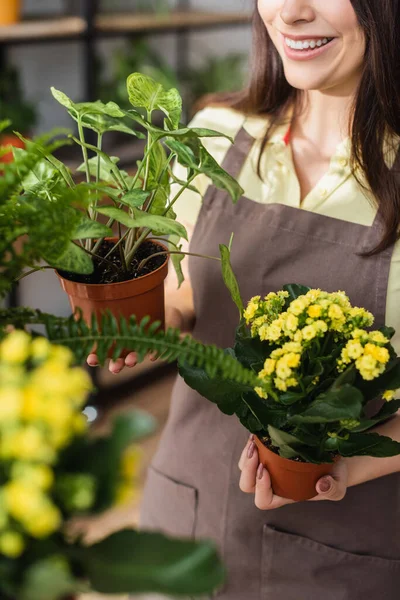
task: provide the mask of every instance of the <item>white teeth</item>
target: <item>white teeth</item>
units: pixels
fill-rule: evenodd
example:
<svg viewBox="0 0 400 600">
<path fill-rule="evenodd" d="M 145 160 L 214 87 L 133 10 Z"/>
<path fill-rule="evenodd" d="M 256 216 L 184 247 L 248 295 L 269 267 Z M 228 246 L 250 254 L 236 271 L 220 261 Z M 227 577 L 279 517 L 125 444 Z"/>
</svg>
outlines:
<svg viewBox="0 0 400 600">
<path fill-rule="evenodd" d="M 301 41 L 296 41 L 290 38 L 285 37 L 285 42 L 287 46 L 293 49 L 298 50 L 302 50 L 315 49 L 316 47 L 320 47 L 330 42 L 332 38 L 314 39 L 307 40 Z"/>
</svg>

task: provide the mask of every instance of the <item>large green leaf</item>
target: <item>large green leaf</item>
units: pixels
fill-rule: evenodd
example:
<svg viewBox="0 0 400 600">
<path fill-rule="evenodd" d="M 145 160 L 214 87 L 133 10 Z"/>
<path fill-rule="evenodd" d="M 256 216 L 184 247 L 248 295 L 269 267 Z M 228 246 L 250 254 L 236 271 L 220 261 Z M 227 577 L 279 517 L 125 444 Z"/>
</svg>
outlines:
<svg viewBox="0 0 400 600">
<path fill-rule="evenodd" d="M 111 166 L 109 161 L 105 161 L 103 157 L 100 157 L 100 179 L 105 182 L 113 182 L 115 181 L 111 173 L 114 172 L 114 166 L 112 166 Z M 98 170 L 98 157 L 97 156 L 90 158 L 88 162 L 90 175 L 94 178 L 97 176 Z M 77 171 L 83 173 L 86 171 L 86 166 L 83 162 L 77 169 Z M 119 162 L 119 158 L 115 157 L 110 157 L 110 161 L 115 165 Z"/>
<path fill-rule="evenodd" d="M 58 258 L 55 261 L 49 262 L 50 266 L 66 271 L 79 274 L 91 274 L 94 269 L 91 257 L 81 248 L 74 243 L 70 242 L 65 252 Z"/>
<path fill-rule="evenodd" d="M 229 248 L 225 245 L 220 244 L 219 247 L 221 258 L 222 274 L 224 282 L 229 291 L 231 296 L 239 311 L 239 322 L 242 317 L 244 308 L 237 279 L 232 268 L 230 257 L 231 257 L 231 253 Z"/>
<path fill-rule="evenodd" d="M 72 594 L 78 590 L 78 582 L 74 580 L 69 570 L 68 562 L 63 557 L 59 557 L 56 556 L 39 560 L 26 569 L 18 600 L 57 600 Z"/>
<path fill-rule="evenodd" d="M 290 459 L 297 457 L 301 457 L 304 461 L 317 464 L 334 462 L 332 460 L 332 455 L 318 447 L 309 446 L 293 435 L 281 430 L 279 430 L 269 425 L 268 430 L 269 436 L 273 446 L 279 448 L 279 453 L 282 457 Z"/>
<path fill-rule="evenodd" d="M 345 457 L 359 456 L 388 457 L 400 455 L 400 443 L 395 441 L 388 437 L 380 435 L 376 433 L 350 433 L 348 440 L 338 440 L 338 449 L 341 455 Z"/>
<path fill-rule="evenodd" d="M 400 408 L 400 400 L 393 400 L 389 402 L 386 402 L 382 408 L 377 415 L 370 419 L 361 419 L 360 425 L 352 430 L 353 433 L 358 433 L 366 431 L 370 429 L 379 423 L 383 422 L 396 414 Z"/>
<path fill-rule="evenodd" d="M 182 99 L 177 89 L 173 88 L 167 91 L 164 87 L 153 79 L 140 73 L 133 73 L 128 77 L 127 84 L 127 88 L 130 102 L 134 107 L 143 108 L 150 114 L 155 110 L 161 110 L 167 117 L 167 123 L 168 129 L 175 130 L 179 127 L 182 111 Z"/>
<path fill-rule="evenodd" d="M 123 195 L 118 201 L 131 208 L 141 208 L 149 197 L 150 193 L 146 191 L 139 189 L 135 189 Z"/>
<path fill-rule="evenodd" d="M 198 139 L 189 140 L 185 143 L 172 139 L 167 138 L 165 143 L 177 156 L 179 163 L 195 172 L 204 174 L 208 176 L 217 188 L 227 191 L 232 198 L 233 202 L 237 202 L 244 192 L 243 188 L 239 185 L 237 181 L 223 169 L 201 143 Z"/>
<path fill-rule="evenodd" d="M 278 428 L 282 427 L 287 421 L 287 417 L 285 408 L 281 406 L 273 400 L 267 400 L 261 399 L 253 390 L 250 392 L 242 394 L 242 401 L 247 407 L 251 416 L 257 420 L 261 426 L 257 429 L 267 430 L 268 426 L 272 426 Z M 241 421 L 249 431 L 252 431 L 251 427 L 251 423 L 255 424 L 253 419 L 247 423 L 242 418 Z"/>
<path fill-rule="evenodd" d="M 179 596 L 210 594 L 223 583 L 225 572 L 213 544 L 206 542 L 199 543 L 171 539 L 157 533 L 149 533 L 123 530 L 94 545 L 84 549 L 78 554 L 83 563 L 92 588 L 98 592 L 106 594 L 144 593 L 149 592 Z"/>
<path fill-rule="evenodd" d="M 173 234 L 177 235 L 181 238 L 188 239 L 186 230 L 183 225 L 173 220 L 163 216 L 153 215 L 143 212 L 138 209 L 132 209 L 132 217 L 123 211 L 114 207 L 102 207 L 97 209 L 98 212 L 114 219 L 129 228 L 142 227 L 148 228 L 153 231 L 163 234 Z"/>
<path fill-rule="evenodd" d="M 92 130 L 101 135 L 103 135 L 107 132 L 112 131 L 116 131 L 142 139 L 146 136 L 141 132 L 134 130 L 126 124 L 122 118 L 116 118 L 103 113 L 86 113 L 82 118 L 82 124 L 87 128 Z"/>
<path fill-rule="evenodd" d="M 259 338 L 252 338 L 249 328 L 248 328 L 244 319 L 242 319 L 236 330 L 234 351 L 237 358 L 243 365 L 258 372 L 263 368 L 263 365 L 270 351 L 268 344 L 266 342 L 262 342 Z"/>
<path fill-rule="evenodd" d="M 193 389 L 205 398 L 218 405 L 218 407 L 224 414 L 233 415 L 239 408 L 242 402 L 242 394 L 254 390 L 248 385 L 244 384 L 218 376 L 211 378 L 207 373 L 205 369 L 189 365 L 187 362 L 179 361 L 179 373 L 189 387 Z M 232 350 L 227 348 L 226 353 L 233 355 Z"/>
<path fill-rule="evenodd" d="M 339 421 L 345 419 L 358 419 L 361 414 L 363 402 L 363 396 L 359 390 L 351 385 L 345 384 L 341 389 L 334 391 L 329 390 L 325 393 L 321 394 L 313 401 L 308 406 L 302 413 L 293 415 L 289 418 L 289 422 L 297 424 L 306 423 L 329 423 Z"/>
<path fill-rule="evenodd" d="M 72 240 L 87 239 L 95 239 L 113 235 L 112 230 L 108 227 L 96 221 L 83 217 L 81 221 L 77 225 L 72 234 Z"/>
</svg>

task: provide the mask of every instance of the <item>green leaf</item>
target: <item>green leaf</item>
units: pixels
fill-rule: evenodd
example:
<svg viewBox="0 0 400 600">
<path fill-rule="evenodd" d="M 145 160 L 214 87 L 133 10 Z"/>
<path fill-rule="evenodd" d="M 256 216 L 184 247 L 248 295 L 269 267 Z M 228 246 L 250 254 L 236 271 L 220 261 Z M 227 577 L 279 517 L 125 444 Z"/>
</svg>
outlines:
<svg viewBox="0 0 400 600">
<path fill-rule="evenodd" d="M 359 390 L 347 384 L 345 384 L 342 388 L 335 391 L 328 390 L 326 393 L 321 394 L 312 402 L 311 402 L 306 410 L 300 414 L 295 414 L 288 418 L 290 423 L 329 423 L 339 421 L 343 419 L 359 419 L 362 410 L 363 400 L 363 396 Z"/>
<path fill-rule="evenodd" d="M 227 191 L 235 204 L 243 194 L 244 190 L 233 177 L 225 171 L 205 148 L 198 139 L 190 140 L 186 144 L 168 139 L 164 142 L 176 153 L 179 163 L 188 168 L 192 169 L 193 171 L 207 175 L 212 181 L 217 188 Z"/>
<path fill-rule="evenodd" d="M 149 197 L 151 192 L 144 191 L 140 189 L 135 189 L 123 195 L 118 201 L 132 208 L 141 208 Z"/>
<path fill-rule="evenodd" d="M 70 572 L 68 562 L 62 557 L 54 556 L 36 562 L 25 570 L 21 593 L 18 596 L 19 600 L 58 600 L 63 597 L 72 594 L 78 590 L 78 582 L 74 580 Z"/>
<path fill-rule="evenodd" d="M 127 86 L 129 100 L 134 107 L 139 108 L 144 108 L 150 114 L 155 110 L 161 110 L 167 117 L 167 123 L 168 129 L 176 130 L 180 122 L 182 111 L 182 99 L 177 89 L 173 88 L 167 91 L 164 87 L 153 79 L 140 73 L 133 73 L 128 77 Z"/>
<path fill-rule="evenodd" d="M 220 244 L 219 247 L 221 258 L 222 273 L 224 282 L 229 291 L 231 295 L 232 299 L 236 305 L 239 311 L 239 320 L 242 318 L 244 307 L 240 292 L 239 286 L 235 275 L 232 268 L 230 258 L 231 256 L 230 249 L 225 245 Z"/>
<path fill-rule="evenodd" d="M 242 394 L 246 392 L 253 391 L 253 388 L 246 384 L 242 384 L 232 380 L 229 380 L 224 377 L 216 376 L 211 378 L 204 369 L 200 367 L 192 366 L 181 359 L 178 364 L 179 369 L 179 373 L 189 387 L 193 389 L 205 398 L 218 405 L 218 407 L 224 414 L 233 415 L 238 409 L 242 402 Z M 225 352 L 232 355 L 232 351 L 227 349 Z"/>
<path fill-rule="evenodd" d="M 324 451 L 319 448 L 306 445 L 298 438 L 284 431 L 269 426 L 268 431 L 272 445 L 279 448 L 279 454 L 285 458 L 293 458 L 298 456 L 307 462 L 318 464 L 332 462 L 332 457 L 329 453 Z"/>
<path fill-rule="evenodd" d="M 125 530 L 114 534 L 99 543 L 81 550 L 78 556 L 83 563 L 92 588 L 97 592 L 107 594 L 144 593 L 149 592 L 172 595 L 193 595 L 210 594 L 224 582 L 224 570 L 213 544 L 207 542 L 197 543 L 190 541 L 173 540 L 157 533 L 148 533 Z"/>
<path fill-rule="evenodd" d="M 259 429 L 266 430 L 270 425 L 274 427 L 279 428 L 286 424 L 287 420 L 286 410 L 273 400 L 262 400 L 252 389 L 252 392 L 242 394 L 242 401 L 245 403 L 253 417 L 259 422 L 261 426 Z M 242 419 L 242 423 L 251 431 L 251 427 L 245 424 Z"/>
<path fill-rule="evenodd" d="M 69 110 L 75 110 L 75 105 L 73 101 L 64 93 L 60 91 L 53 87 L 51 87 L 51 91 L 54 98 L 63 106 Z"/>
<path fill-rule="evenodd" d="M 133 218 L 129 216 L 127 212 L 122 209 L 117 208 L 113 206 L 104 206 L 96 208 L 97 212 L 104 215 L 109 217 L 122 224 L 129 228 L 139 227 L 138 226 Z"/>
<path fill-rule="evenodd" d="M 155 419 L 145 411 L 135 410 L 130 412 L 119 415 L 114 419 L 112 435 L 113 441 L 118 451 L 121 452 L 129 445 L 140 440 L 154 432 L 157 424 Z"/>
<path fill-rule="evenodd" d="M 110 131 L 115 131 L 136 137 L 143 140 L 146 136 L 141 132 L 135 130 L 130 127 L 120 118 L 116 118 L 103 113 L 91 114 L 92 113 L 87 113 L 82 116 L 82 122 L 83 126 L 94 131 L 99 134 L 102 135 Z M 78 119 L 72 114 L 73 118 Z"/>
<path fill-rule="evenodd" d="M 137 209 L 133 209 L 132 211 L 135 221 L 135 226 L 146 227 L 159 234 L 166 235 L 172 234 L 188 240 L 188 235 L 184 226 L 170 218 L 157 215 L 148 214 Z"/>
<path fill-rule="evenodd" d="M 112 236 L 113 234 L 112 230 L 108 227 L 98 222 L 92 220 L 88 218 L 83 217 L 82 221 L 78 223 L 75 229 L 72 233 L 72 240 L 87 239 L 95 239 L 102 238 L 108 236 Z"/>
<path fill-rule="evenodd" d="M 283 290 L 288 292 L 290 297 L 288 302 L 290 302 L 296 299 L 300 296 L 307 294 L 310 289 L 309 287 L 298 284 L 289 284 L 283 286 Z"/>
<path fill-rule="evenodd" d="M 80 274 L 91 274 L 94 269 L 91 257 L 81 248 L 74 243 L 70 242 L 65 252 L 58 258 L 49 265 L 65 271 Z"/>
<path fill-rule="evenodd" d="M 184 275 L 182 269 L 182 262 L 186 256 L 183 254 L 171 254 L 170 258 L 176 273 L 178 284 L 178 289 L 180 288 L 184 280 Z M 182 244 L 178 245 L 179 239 L 180 241 L 180 236 L 174 235 L 176 236 L 170 236 L 167 243 L 172 245 L 176 250 L 181 250 Z"/>
<path fill-rule="evenodd" d="M 360 425 L 352 430 L 353 433 L 358 433 L 366 431 L 370 429 L 379 423 L 385 421 L 396 414 L 400 408 L 400 400 L 393 400 L 389 402 L 386 402 L 382 408 L 377 415 L 370 419 L 361 419 Z"/>
<path fill-rule="evenodd" d="M 400 443 L 393 440 L 388 437 L 380 435 L 376 433 L 350 433 L 348 440 L 339 440 L 338 445 L 338 449 L 340 454 L 345 457 L 364 456 L 380 457 L 382 458 L 400 455 Z"/>
<path fill-rule="evenodd" d="M 106 162 L 103 157 L 100 157 L 100 179 L 105 182 L 116 182 L 112 176 L 113 168 L 111 168 L 109 161 Z M 96 177 L 98 169 L 98 157 L 94 156 L 88 160 L 89 166 L 89 172 L 92 177 Z M 81 173 L 86 173 L 86 168 L 85 163 L 82 163 L 76 170 Z M 111 162 L 115 165 L 119 162 L 119 158 L 115 157 L 109 157 Z M 118 191 L 114 189 L 114 194 Z"/>
<path fill-rule="evenodd" d="M 243 318 L 236 330 L 234 351 L 237 358 L 243 365 L 254 370 L 254 371 L 259 372 L 263 367 L 265 360 L 269 354 L 269 346 L 266 342 L 262 342 L 259 338 L 252 338 L 251 333 Z"/>
</svg>

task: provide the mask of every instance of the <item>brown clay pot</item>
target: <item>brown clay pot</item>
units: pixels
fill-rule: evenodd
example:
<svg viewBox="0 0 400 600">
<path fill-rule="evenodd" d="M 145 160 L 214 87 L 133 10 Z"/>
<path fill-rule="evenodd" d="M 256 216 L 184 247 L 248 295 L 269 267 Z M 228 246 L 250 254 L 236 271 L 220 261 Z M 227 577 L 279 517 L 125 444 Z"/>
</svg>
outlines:
<svg viewBox="0 0 400 600">
<path fill-rule="evenodd" d="M 64 278 L 57 272 L 63 290 L 68 294 L 73 313 L 76 308 L 80 308 L 86 322 L 90 324 L 93 313 L 98 317 L 108 309 L 116 317 L 124 316 L 127 320 L 134 314 L 139 323 L 145 315 L 149 315 L 152 321 L 161 321 L 161 328 L 164 328 L 165 321 L 164 298 L 164 281 L 168 272 L 168 258 L 166 257 L 164 264 L 153 272 L 138 278 L 118 283 L 106 284 L 89 284 L 75 282 Z M 157 244 L 168 250 L 164 245 L 157 241 Z M 123 351 L 122 356 L 128 352 Z"/>
<path fill-rule="evenodd" d="M 6 146 L 11 146 L 24 149 L 26 144 L 21 140 L 17 136 L 13 134 L 9 134 L 5 133 L 0 136 L 0 145 L 5 147 Z M 11 151 L 6 154 L 0 157 L 0 163 L 8 163 L 13 162 L 14 159 L 12 151 Z"/>
<path fill-rule="evenodd" d="M 320 478 L 331 473 L 334 467 L 334 463 L 320 464 L 305 463 L 291 460 L 284 458 L 268 449 L 256 435 L 255 442 L 258 449 L 260 463 L 262 463 L 268 471 L 270 476 L 273 490 L 276 495 L 297 501 L 303 501 L 311 499 L 317 495 L 316 488 L 316 484 Z"/>
</svg>

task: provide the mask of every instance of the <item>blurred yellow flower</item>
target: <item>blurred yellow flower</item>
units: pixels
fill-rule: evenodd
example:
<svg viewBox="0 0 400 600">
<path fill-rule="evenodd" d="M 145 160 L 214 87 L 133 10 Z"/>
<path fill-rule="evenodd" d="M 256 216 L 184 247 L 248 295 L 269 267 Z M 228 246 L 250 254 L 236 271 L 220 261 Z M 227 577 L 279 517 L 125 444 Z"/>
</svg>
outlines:
<svg viewBox="0 0 400 600">
<path fill-rule="evenodd" d="M 6 387 L 0 389 L 0 428 L 9 421 L 13 421 L 19 418 L 21 412 L 23 401 L 23 396 L 22 391 L 14 387 Z"/>
<path fill-rule="evenodd" d="M 0 360 L 9 363 L 22 363 L 26 361 L 29 355 L 30 349 L 30 336 L 23 331 L 15 330 L 8 335 L 0 344 Z"/>
<path fill-rule="evenodd" d="M 0 534 L 0 553 L 12 559 L 17 558 L 22 554 L 25 548 L 25 544 L 23 536 L 19 533 L 14 531 L 6 531 L 1 533 Z"/>
</svg>

